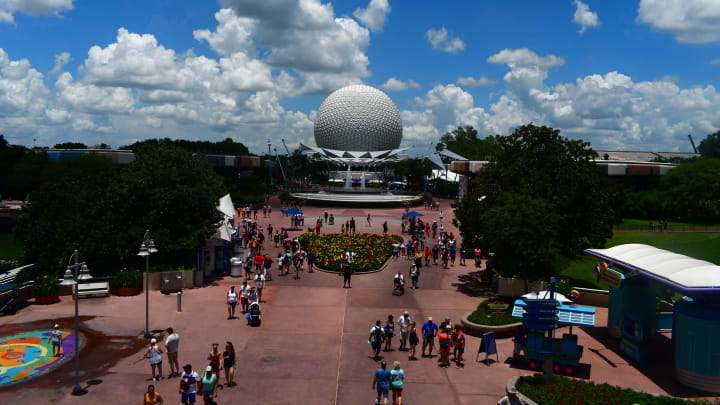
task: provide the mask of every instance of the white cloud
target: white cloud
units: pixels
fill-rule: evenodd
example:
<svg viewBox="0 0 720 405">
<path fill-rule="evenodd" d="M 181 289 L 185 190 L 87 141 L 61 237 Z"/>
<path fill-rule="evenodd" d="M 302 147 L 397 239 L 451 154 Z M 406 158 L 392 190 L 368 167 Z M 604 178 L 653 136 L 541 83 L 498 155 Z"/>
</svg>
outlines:
<svg viewBox="0 0 720 405">
<path fill-rule="evenodd" d="M 394 77 L 391 77 L 383 84 L 380 87 L 388 91 L 405 91 L 410 88 L 414 88 L 418 89 L 421 87 L 418 83 L 411 79 L 406 82 L 399 80 Z"/>
<path fill-rule="evenodd" d="M 62 70 L 62 69 L 70 60 L 71 55 L 67 52 L 63 52 L 60 54 L 55 55 L 55 63 L 53 68 L 48 73 L 49 76 L 55 76 L 59 74 Z"/>
<path fill-rule="evenodd" d="M 0 0 L 0 23 L 14 23 L 14 18 L 13 14 L 17 12 L 32 16 L 45 16 L 58 15 L 63 11 L 69 10 L 73 9 L 73 2 L 76 0 Z"/>
<path fill-rule="evenodd" d="M 573 17 L 573 22 L 581 26 L 580 30 L 578 32 L 579 35 L 582 35 L 588 27 L 592 28 L 596 28 L 599 26 L 599 22 L 597 13 L 590 11 L 589 6 L 579 0 L 573 0 L 576 7 L 576 10 Z"/>
<path fill-rule="evenodd" d="M 56 123 L 63 123 L 67 121 L 72 118 L 72 114 L 66 110 L 50 108 L 45 111 L 46 115 L 51 122 Z"/>
<path fill-rule="evenodd" d="M 459 77 L 456 82 L 460 85 L 468 87 L 490 87 L 495 85 L 498 82 L 483 76 L 477 78 L 471 77 Z"/>
<path fill-rule="evenodd" d="M 255 55 L 255 48 L 252 36 L 258 21 L 251 18 L 238 17 L 232 9 L 224 8 L 215 13 L 215 17 L 219 24 L 214 32 L 206 29 L 193 31 L 194 38 L 199 41 L 205 40 L 215 52 L 223 56 L 229 56 L 235 53 L 240 52 L 250 55 Z"/>
<path fill-rule="evenodd" d="M 687 43 L 707 43 L 720 41 L 720 2 L 712 0 L 641 0 L 638 10 L 637 21 L 649 25 L 656 30 L 673 34 L 678 42 Z"/>
<path fill-rule="evenodd" d="M 430 29 L 426 32 L 425 36 L 434 49 L 440 50 L 444 52 L 453 54 L 457 52 L 465 49 L 465 43 L 458 37 L 451 37 L 444 26 L 439 29 Z"/>
<path fill-rule="evenodd" d="M 4 50 L 0 47 L 0 117 L 16 116 L 23 117 L 42 115 L 46 104 L 46 97 L 50 94 L 43 81 L 43 75 L 31 66 L 30 62 L 26 59 L 13 61 Z"/>
<path fill-rule="evenodd" d="M 421 97 L 416 97 L 414 101 L 420 111 L 401 111 L 405 128 L 412 128 L 409 133 L 413 139 L 426 141 L 458 125 L 473 125 L 482 134 L 508 134 L 517 126 L 532 122 L 538 125 L 547 125 L 560 129 L 565 136 L 588 140 L 596 147 L 654 150 L 687 149 L 684 137 L 687 133 L 710 133 L 720 129 L 720 94 L 714 86 L 681 88 L 674 82 L 665 78 L 651 81 L 633 81 L 631 77 L 618 72 L 588 75 L 571 82 L 548 86 L 544 82 L 550 68 L 564 64 L 563 59 L 552 55 L 542 57 L 527 49 L 502 51 L 491 57 L 493 63 L 506 63 L 511 71 L 505 76 L 506 92 L 486 110 L 476 105 L 471 95 L 456 85 L 437 85 Z M 531 75 L 533 80 L 520 80 L 527 74 Z"/>
<path fill-rule="evenodd" d="M 361 22 L 373 31 L 382 31 L 387 20 L 387 16 L 391 10 L 388 0 L 371 0 L 367 8 L 363 9 L 361 8 L 356 9 L 353 15 Z"/>
<path fill-rule="evenodd" d="M 132 111 L 134 106 L 134 100 L 131 89 L 122 87 L 102 87 L 89 84 L 74 82 L 71 74 L 66 72 L 60 75 L 55 85 L 56 93 L 57 98 L 61 105 L 65 106 L 72 110 L 88 113 L 126 113 Z"/>
</svg>

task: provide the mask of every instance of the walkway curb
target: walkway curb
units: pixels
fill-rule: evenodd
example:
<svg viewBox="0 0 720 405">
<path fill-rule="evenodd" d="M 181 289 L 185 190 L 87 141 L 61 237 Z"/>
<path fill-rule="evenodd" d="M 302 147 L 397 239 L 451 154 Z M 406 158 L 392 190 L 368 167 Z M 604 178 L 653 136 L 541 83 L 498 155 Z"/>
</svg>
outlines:
<svg viewBox="0 0 720 405">
<path fill-rule="evenodd" d="M 504 325 L 493 326 L 474 323 L 468 320 L 468 317 L 473 313 L 469 311 L 461 320 L 462 323 L 467 333 L 472 336 L 478 337 L 482 337 L 485 332 L 495 332 L 496 337 L 503 338 L 514 336 L 522 326 L 522 322 L 515 323 Z"/>
</svg>

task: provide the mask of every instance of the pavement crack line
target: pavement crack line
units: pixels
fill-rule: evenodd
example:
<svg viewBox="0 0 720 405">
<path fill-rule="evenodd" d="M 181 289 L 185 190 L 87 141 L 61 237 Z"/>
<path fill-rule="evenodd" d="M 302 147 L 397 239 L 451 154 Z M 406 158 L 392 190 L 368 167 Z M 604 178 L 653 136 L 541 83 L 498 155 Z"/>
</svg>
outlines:
<svg viewBox="0 0 720 405">
<path fill-rule="evenodd" d="M 344 335 L 344 325 L 346 316 L 347 306 L 347 297 L 348 291 L 345 289 L 343 297 L 343 316 L 341 326 L 341 332 L 339 349 L 338 362 L 337 374 L 336 385 L 336 394 L 334 404 L 337 405 L 338 403 L 339 388 L 341 368 L 342 356 L 343 341 Z"/>
</svg>

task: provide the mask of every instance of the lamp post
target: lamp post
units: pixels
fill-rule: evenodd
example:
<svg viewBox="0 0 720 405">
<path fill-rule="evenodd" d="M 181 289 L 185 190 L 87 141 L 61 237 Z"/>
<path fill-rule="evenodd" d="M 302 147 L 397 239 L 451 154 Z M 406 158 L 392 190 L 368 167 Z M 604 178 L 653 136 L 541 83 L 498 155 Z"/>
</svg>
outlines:
<svg viewBox="0 0 720 405">
<path fill-rule="evenodd" d="M 140 250 L 137 255 L 145 257 L 145 268 L 146 272 L 145 281 L 146 309 L 146 321 L 144 338 L 149 340 L 152 336 L 149 331 L 149 255 L 158 251 L 155 247 L 154 241 L 151 239 L 149 230 L 146 231 L 143 237 L 143 241 L 141 244 Z"/>
<path fill-rule="evenodd" d="M 79 343 L 80 339 L 79 330 L 79 308 L 78 281 L 88 280 L 92 278 L 85 262 L 79 262 L 79 253 L 77 248 L 70 257 L 68 261 L 68 265 L 64 274 L 61 285 L 70 286 L 75 286 L 75 292 L 74 296 L 75 302 L 75 376 L 72 395 L 82 395 L 88 392 L 79 383 Z"/>
</svg>

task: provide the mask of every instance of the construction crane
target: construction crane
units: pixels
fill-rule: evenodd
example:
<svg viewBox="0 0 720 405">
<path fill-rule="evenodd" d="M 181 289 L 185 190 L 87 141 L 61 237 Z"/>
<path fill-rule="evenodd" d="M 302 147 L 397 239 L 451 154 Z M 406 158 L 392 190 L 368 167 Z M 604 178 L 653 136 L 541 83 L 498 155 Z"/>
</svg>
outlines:
<svg viewBox="0 0 720 405">
<path fill-rule="evenodd" d="M 286 155 L 289 160 L 291 155 L 287 146 L 284 140 L 285 139 L 281 139 L 283 145 L 286 151 Z"/>
<path fill-rule="evenodd" d="M 273 148 L 276 156 L 276 159 L 280 168 L 283 178 L 285 186 L 285 189 L 288 189 L 288 185 L 286 175 L 278 155 L 277 148 Z"/>
<path fill-rule="evenodd" d="M 692 137 L 691 134 L 688 134 L 688 137 L 691 143 L 693 149 L 695 154 L 699 153 L 698 152 Z"/>
</svg>

